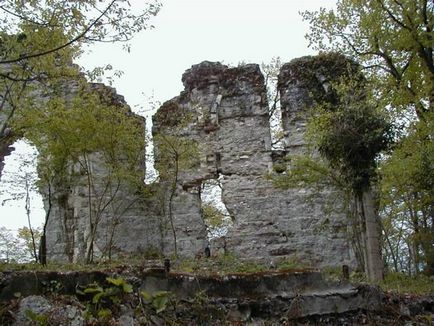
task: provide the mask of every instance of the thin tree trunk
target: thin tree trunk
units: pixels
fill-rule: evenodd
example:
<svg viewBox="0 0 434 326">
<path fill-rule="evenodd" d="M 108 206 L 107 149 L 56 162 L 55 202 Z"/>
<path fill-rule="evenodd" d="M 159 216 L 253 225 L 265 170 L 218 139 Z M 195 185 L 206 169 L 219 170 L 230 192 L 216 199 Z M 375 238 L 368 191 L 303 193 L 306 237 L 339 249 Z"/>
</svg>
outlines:
<svg viewBox="0 0 434 326">
<path fill-rule="evenodd" d="M 359 269 L 364 270 L 365 268 L 365 241 L 364 224 L 362 219 L 360 215 L 359 202 L 355 195 L 352 210 L 353 214 L 352 237 L 351 237 Z"/>
<path fill-rule="evenodd" d="M 87 242 L 87 246 L 88 246 L 85 260 L 87 264 L 89 264 L 93 262 L 93 234 L 94 224 L 92 210 L 92 184 L 91 177 L 90 173 L 91 173 L 88 159 L 87 159 L 85 155 L 84 160 L 85 158 L 85 169 L 87 176 L 87 188 L 88 193 L 87 195 L 88 203 L 89 209 L 88 207 L 89 216 L 90 238 Z"/>
<path fill-rule="evenodd" d="M 52 182 L 48 181 L 48 207 L 46 212 L 44 225 L 43 230 L 40 241 L 39 250 L 39 261 L 42 265 L 46 265 L 47 263 L 47 256 L 46 237 L 46 233 L 47 223 L 48 223 L 51 212 L 52 206 L 52 198 L 51 183 Z"/>
<path fill-rule="evenodd" d="M 385 231 L 385 234 L 384 234 L 386 238 L 387 244 L 390 250 L 391 255 L 394 266 L 395 272 L 398 272 L 398 264 L 394 250 L 389 238 Z"/>
<path fill-rule="evenodd" d="M 30 192 L 30 186 L 28 182 L 28 177 L 27 173 L 25 178 L 26 196 L 26 202 L 25 206 L 29 229 L 31 236 L 32 241 L 32 245 L 33 259 L 34 257 L 36 264 L 38 261 L 38 257 L 36 249 L 36 243 L 34 234 L 33 229 L 31 225 L 30 212 L 30 195 L 29 190 Z"/>
<path fill-rule="evenodd" d="M 383 280 L 384 265 L 381 254 L 381 229 L 375 206 L 374 200 L 371 189 L 367 189 L 362 194 L 361 198 L 363 210 L 363 215 L 365 222 L 366 239 L 367 275 L 369 280 L 376 282 Z"/>
</svg>

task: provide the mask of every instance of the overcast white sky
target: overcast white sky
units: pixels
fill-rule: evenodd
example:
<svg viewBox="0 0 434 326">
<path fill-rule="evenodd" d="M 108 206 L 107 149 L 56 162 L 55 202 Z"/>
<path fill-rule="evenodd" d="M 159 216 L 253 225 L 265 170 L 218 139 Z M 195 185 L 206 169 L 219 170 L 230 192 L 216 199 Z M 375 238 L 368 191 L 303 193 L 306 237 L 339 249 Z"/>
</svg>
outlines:
<svg viewBox="0 0 434 326">
<path fill-rule="evenodd" d="M 181 76 L 186 69 L 204 60 L 235 64 L 241 61 L 251 63 L 269 62 L 273 57 L 279 56 L 283 63 L 304 55 L 313 54 L 304 38 L 309 26 L 302 20 L 298 12 L 306 10 L 317 10 L 321 7 L 331 8 L 335 4 L 335 0 L 160 0 L 164 3 L 162 9 L 152 22 L 156 29 L 143 32 L 132 41 L 131 53 L 124 52 L 121 45 L 102 44 L 92 47 L 77 63 L 88 69 L 110 63 L 115 69 L 124 71 L 124 75 L 113 83 L 119 94 L 123 95 L 131 107 L 141 106 L 145 110 L 150 110 L 146 99 L 152 95 L 156 101 L 164 102 L 179 94 L 182 90 Z M 24 206 L 24 202 L 19 202 L 0 206 L 0 226 L 15 229 L 27 224 Z M 43 220 L 43 212 L 40 198 L 34 198 L 33 220 L 35 225 L 40 225 Z M 8 168 L 11 162 L 18 159 L 15 154 L 7 158 L 4 174 L 15 173 Z M 138 6 L 141 0 L 131 0 L 134 6 Z M 3 184 L 0 188 L 8 187 Z M 0 197 L 1 202 L 5 197 Z"/>
</svg>

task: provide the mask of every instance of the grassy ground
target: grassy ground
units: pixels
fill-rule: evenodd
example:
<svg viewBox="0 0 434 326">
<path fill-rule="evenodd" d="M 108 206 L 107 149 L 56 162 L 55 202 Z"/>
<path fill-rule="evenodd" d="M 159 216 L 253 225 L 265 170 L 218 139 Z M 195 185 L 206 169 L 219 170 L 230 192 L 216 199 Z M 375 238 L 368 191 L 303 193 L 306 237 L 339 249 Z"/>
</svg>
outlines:
<svg viewBox="0 0 434 326">
<path fill-rule="evenodd" d="M 171 260 L 171 271 L 182 273 L 191 273 L 201 275 L 222 275 L 234 273 L 255 273 L 271 271 L 277 271 L 294 269 L 295 270 L 311 270 L 310 266 L 300 264 L 296 259 L 282 259 L 271 265 L 248 260 L 240 259 L 234 255 L 228 254 L 210 258 L 192 259 L 177 259 Z M 10 264 L 0 263 L 0 271 L 35 270 L 64 272 L 69 271 L 96 271 L 103 270 L 107 271 L 120 269 L 142 269 L 152 267 L 163 267 L 162 259 L 152 259 L 134 258 L 126 259 L 108 262 L 104 262 L 92 264 L 49 264 L 45 266 L 33 263 L 25 264 Z M 402 273 L 387 273 L 383 281 L 378 285 L 385 291 L 401 294 L 428 295 L 434 295 L 434 279 L 425 275 L 409 276 Z M 331 280 L 338 281 L 342 280 L 341 268 L 323 268 L 321 271 L 325 278 Z M 350 281 L 355 283 L 360 282 L 367 282 L 363 273 L 355 272 L 350 273 Z"/>
</svg>

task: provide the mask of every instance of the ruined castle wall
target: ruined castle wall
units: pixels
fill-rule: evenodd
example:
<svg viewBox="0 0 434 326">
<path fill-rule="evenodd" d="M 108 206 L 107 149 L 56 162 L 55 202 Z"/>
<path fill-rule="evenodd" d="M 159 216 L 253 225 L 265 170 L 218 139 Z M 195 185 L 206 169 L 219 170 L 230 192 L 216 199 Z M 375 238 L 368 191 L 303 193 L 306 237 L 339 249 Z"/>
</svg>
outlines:
<svg viewBox="0 0 434 326">
<path fill-rule="evenodd" d="M 354 263 L 346 233 L 345 215 L 336 211 L 329 214 L 324 213 L 325 204 L 335 195 L 332 189 L 316 194 L 311 201 L 312 189 L 299 188 L 286 190 L 276 189 L 266 175 L 273 171 L 273 158 L 276 154 L 271 149 L 270 125 L 268 118 L 268 105 L 263 77 L 257 65 L 248 65 L 235 68 L 229 68 L 218 63 L 204 62 L 193 67 L 183 75 L 185 90 L 180 96 L 166 103 L 160 110 L 176 107 L 179 112 L 187 112 L 192 117 L 189 124 L 181 130 L 183 137 L 196 140 L 199 145 L 200 167 L 188 171 L 180 182 L 180 189 L 200 185 L 203 180 L 222 176 L 222 199 L 234 222 L 226 237 L 212 243 L 214 251 L 220 251 L 223 241 L 226 250 L 245 258 L 273 260 L 289 257 L 317 266 L 350 264 Z M 282 100 L 283 124 L 286 135 L 285 153 L 290 157 L 305 151 L 304 135 L 306 120 L 306 109 L 313 105 L 312 93 L 319 85 L 302 83 L 296 76 L 286 73 L 288 66 L 284 66 L 279 84 Z M 154 134 L 169 129 L 164 127 L 164 119 L 154 119 Z"/>
<path fill-rule="evenodd" d="M 222 199 L 233 221 L 233 225 L 224 238 L 211 243 L 211 252 L 232 252 L 241 257 L 269 261 L 273 261 L 289 257 L 316 266 L 355 264 L 347 237 L 345 216 L 337 209 L 328 213 L 323 210 L 328 202 L 334 201 L 334 207 L 339 208 L 339 200 L 332 188 L 315 194 L 310 188 L 277 189 L 266 175 L 274 173 L 276 165 L 282 163 L 279 159 L 286 155 L 288 159 L 307 150 L 305 138 L 306 118 L 316 101 L 328 97 L 329 84 L 340 75 L 333 69 L 343 64 L 334 58 L 319 60 L 315 57 L 305 57 L 283 66 L 279 78 L 283 129 L 285 134 L 284 151 L 276 152 L 271 149 L 269 113 L 264 78 L 258 65 L 251 64 L 233 68 L 218 63 L 206 62 L 193 66 L 183 74 L 184 91 L 177 97 L 163 104 L 153 118 L 156 166 L 160 173 L 160 181 L 150 186 L 150 196 L 134 201 L 137 194 L 127 187 L 122 188 L 120 199 L 125 207 L 124 213 L 113 223 L 114 212 L 109 209 L 102 216 L 95 246 L 96 258 L 106 252 L 114 226 L 112 256 L 139 254 L 155 250 L 167 256 L 173 255 L 175 249 L 172 225 L 175 230 L 178 253 L 182 256 L 194 256 L 204 250 L 207 241 L 200 194 L 202 182 L 219 178 L 222 186 Z M 56 186 L 51 217 L 47 227 L 48 256 L 51 261 L 83 261 L 87 250 L 87 240 L 90 230 L 87 198 L 80 174 L 72 169 Z M 180 166 L 174 187 L 170 176 L 165 176 L 162 169 L 164 141 L 160 136 L 191 142 L 194 148 Z M 93 157 L 94 169 L 102 176 L 104 172 L 96 153 Z M 71 85 L 64 96 L 71 96 L 78 85 Z M 112 96 L 124 106 L 125 102 L 112 91 Z"/>
<path fill-rule="evenodd" d="M 103 259 L 120 257 L 124 256 L 153 254 L 157 253 L 169 256 L 174 253 L 174 242 L 170 222 L 167 218 L 168 204 L 168 194 L 164 186 L 164 181 L 148 186 L 149 196 L 123 183 L 114 197 L 107 191 L 106 169 L 98 153 L 93 153 L 90 157 L 93 176 L 95 186 L 90 199 L 94 208 L 99 203 L 110 203 L 103 211 L 98 222 L 97 231 L 93 248 L 95 259 Z M 55 193 L 61 200 L 53 200 L 53 213 L 47 226 L 47 255 L 51 261 L 72 262 L 84 261 L 89 250 L 91 229 L 88 192 L 85 172 L 81 170 L 79 165 L 74 165 L 66 172 L 67 178 L 59 181 Z M 173 214 L 175 218 L 178 253 L 184 256 L 193 256 L 204 250 L 206 233 L 200 210 L 200 196 L 193 191 L 179 191 L 173 199 Z M 89 84 L 89 91 L 94 91 L 103 94 L 103 100 L 109 104 L 125 109 L 126 104 L 123 98 L 112 89 L 100 84 Z M 125 113 L 135 119 L 145 127 L 145 120 L 129 111 Z M 79 88 L 73 88 L 66 96 L 72 97 L 79 92 Z M 145 172 L 145 151 L 143 147 L 143 158 L 142 167 L 144 180 Z M 93 212 L 94 220 L 96 215 L 95 209 Z"/>
<path fill-rule="evenodd" d="M 108 172 L 102 160 L 98 153 L 92 153 L 90 157 L 90 167 L 92 171 L 93 185 L 91 200 L 93 219 L 99 218 L 93 250 L 95 259 L 104 259 L 130 255 L 134 253 L 140 254 L 152 252 L 161 252 L 162 245 L 162 238 L 160 232 L 159 206 L 155 200 L 149 201 L 143 193 L 138 193 L 136 189 L 121 180 L 119 189 L 116 182 L 107 181 Z M 49 260 L 61 262 L 73 262 L 84 261 L 89 250 L 91 229 L 86 172 L 77 164 L 69 167 L 65 174 L 58 179 L 53 190 L 52 211 L 47 227 L 47 255 Z M 115 90 L 101 84 L 86 84 L 87 91 L 101 94 L 103 101 L 123 111 L 145 128 L 145 120 L 129 111 L 122 96 L 118 95 Z M 60 89 L 64 94 L 66 101 L 71 100 L 83 91 L 83 83 L 69 83 L 68 89 Z M 145 148 L 143 148 L 143 159 L 141 168 L 143 172 L 143 180 L 145 175 Z M 104 206 L 101 216 L 96 217 L 96 205 Z M 47 192 L 44 188 L 45 200 L 48 206 Z"/>
</svg>

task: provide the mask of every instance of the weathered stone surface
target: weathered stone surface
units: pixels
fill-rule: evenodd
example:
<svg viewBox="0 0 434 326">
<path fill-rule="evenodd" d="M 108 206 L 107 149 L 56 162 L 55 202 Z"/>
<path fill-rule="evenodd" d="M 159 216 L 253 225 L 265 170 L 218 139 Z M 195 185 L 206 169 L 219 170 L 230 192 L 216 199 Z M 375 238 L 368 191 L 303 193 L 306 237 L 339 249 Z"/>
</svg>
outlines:
<svg viewBox="0 0 434 326">
<path fill-rule="evenodd" d="M 2 172 L 4 167 L 4 163 L 5 157 L 10 155 L 13 151 L 14 149 L 10 144 L 8 141 L 5 141 L 0 143 L 0 179 L 1 181 Z"/>
<path fill-rule="evenodd" d="M 40 316 L 45 316 L 49 325 L 84 325 L 85 306 L 91 309 L 96 306 L 91 303 L 92 295 L 78 295 L 76 290 L 96 283 L 105 289 L 113 285 L 105 281 L 107 277 L 121 278 L 133 286 L 133 294 L 119 293 L 117 304 L 104 304 L 112 313 L 110 319 L 100 320 L 101 324 L 130 325 L 163 325 L 169 322 L 184 325 L 225 325 L 232 322 L 240 325 L 289 324 L 295 323 L 314 325 L 405 325 L 410 322 L 427 326 L 427 318 L 433 314 L 433 296 L 408 296 L 384 293 L 377 287 L 364 284 L 353 284 L 342 281 L 325 280 L 320 273 L 314 270 L 301 270 L 273 271 L 249 274 L 232 274 L 221 276 L 210 276 L 174 273 L 166 273 L 162 271 L 135 269 L 123 266 L 119 269 L 110 271 L 62 273 L 37 271 L 31 272 L 13 272 L 0 275 L 0 302 L 5 309 L 2 318 L 5 325 L 10 325 L 11 317 L 15 319 L 15 325 L 26 325 L 29 320 L 25 311 L 31 310 Z M 174 304 L 168 304 L 162 313 L 157 313 L 151 303 L 139 299 L 141 290 L 151 295 L 168 290 Z M 17 308 L 16 298 L 10 291 L 12 288 L 23 295 Z M 46 285 L 48 280 L 55 281 L 58 286 L 50 292 Z M 30 293 L 26 284 L 35 284 Z M 96 322 L 96 318 L 91 318 L 88 323 Z"/>
<path fill-rule="evenodd" d="M 35 316 L 41 316 L 47 314 L 52 307 L 51 303 L 45 298 L 41 296 L 37 295 L 32 295 L 22 299 L 20 303 L 18 311 L 15 318 L 15 322 L 13 325 L 19 326 L 24 325 L 32 325 L 35 320 L 31 318 L 31 313 Z"/>
<path fill-rule="evenodd" d="M 224 248 L 242 257 L 270 261 L 288 257 L 313 266 L 339 266 L 344 264 L 354 266 L 355 262 L 347 235 L 347 227 L 344 215 L 337 210 L 325 215 L 323 205 L 332 200 L 338 209 L 340 204 L 332 188 L 313 195 L 313 190 L 304 188 L 285 190 L 275 188 L 265 175 L 273 171 L 286 155 L 290 158 L 305 151 L 304 136 L 307 112 L 317 99 L 325 98 L 334 99 L 329 86 L 346 67 L 344 58 L 337 56 L 299 58 L 283 66 L 279 78 L 279 90 L 281 98 L 283 128 L 285 133 L 285 148 L 279 152 L 271 150 L 270 123 L 264 78 L 258 65 L 252 64 L 231 68 L 219 63 L 207 62 L 192 66 L 182 77 L 185 89 L 179 96 L 163 104 L 153 118 L 153 132 L 155 140 L 156 169 L 160 168 L 163 146 L 157 135 L 165 135 L 190 141 L 198 148 L 190 159 L 194 164 L 179 169 L 173 194 L 171 181 L 160 174 L 160 182 L 150 186 L 151 196 L 125 206 L 125 212 L 117 222 L 111 248 L 113 256 L 156 251 L 169 256 L 175 251 L 172 224 L 175 230 L 177 247 L 179 255 L 193 257 L 206 247 L 206 231 L 201 210 L 200 186 L 206 180 L 220 178 L 222 187 L 222 199 L 234 223 L 225 238 L 212 241 L 211 252 L 218 252 Z M 88 207 L 85 189 L 77 184 L 83 176 L 77 176 L 77 171 L 71 170 L 57 185 L 51 217 L 47 226 L 48 259 L 62 262 L 83 260 L 88 246 L 87 240 L 89 232 Z M 113 223 L 112 213 L 103 214 L 94 250 L 96 257 L 106 256 Z M 90 84 L 88 89 L 103 93 L 107 101 L 124 106 L 124 100 L 111 89 L 99 84 Z M 82 84 L 72 82 L 63 89 L 64 97 L 71 100 Z M 104 174 L 95 152 L 92 166 L 99 176 Z M 121 191 L 122 199 L 134 199 L 135 193 L 124 187 Z"/>
<path fill-rule="evenodd" d="M 169 291 L 177 300 L 190 302 L 200 293 L 207 298 L 208 302 L 229 307 L 229 313 L 233 315 L 243 315 L 243 307 L 251 310 L 252 317 L 278 317 L 281 312 L 297 308 L 293 317 L 300 317 L 312 315 L 322 315 L 332 313 L 342 313 L 360 309 L 375 310 L 381 301 L 381 293 L 377 288 L 366 286 L 357 286 L 346 283 L 328 281 L 324 280 L 318 271 L 285 271 L 277 272 L 250 274 L 237 274 L 222 276 L 195 276 L 187 274 L 143 273 L 133 284 L 136 291 L 145 291 L 152 294 L 161 291 Z M 45 292 L 44 282 L 48 279 L 53 278 L 53 273 L 38 272 L 33 275 L 29 273 L 10 275 L 9 280 L 15 284 L 15 290 L 28 295 L 21 301 L 17 321 L 26 320 L 25 311 L 30 309 L 37 314 L 50 316 L 55 310 L 59 321 L 66 318 L 80 322 L 82 313 L 78 309 L 71 306 L 53 308 L 53 304 L 39 295 Z M 58 294 L 75 294 L 77 286 L 86 287 L 91 281 L 103 284 L 104 275 L 109 276 L 110 274 L 86 272 L 61 274 L 54 278 L 59 286 Z M 22 288 L 14 278 L 15 276 L 22 280 L 30 278 L 27 282 L 33 281 L 35 286 L 30 294 L 27 288 Z M 121 320 L 134 322 L 128 307 L 120 306 Z M 0 290 L 0 301 L 5 302 L 13 298 L 7 291 Z M 118 276 L 128 280 L 132 276 L 128 274 Z M 10 285 L 3 278 L 3 284 L 7 289 Z M 75 283 L 75 287 L 71 287 L 71 283 Z"/>
<path fill-rule="evenodd" d="M 355 264 L 346 232 L 345 216 L 340 213 L 324 214 L 324 204 L 334 196 L 332 189 L 316 195 L 313 201 L 308 200 L 312 194 L 312 189 L 297 189 L 283 190 L 275 188 L 264 176 L 273 170 L 274 159 L 277 154 L 271 150 L 270 124 L 268 117 L 268 106 L 263 76 L 258 65 L 248 65 L 235 68 L 230 68 L 219 63 L 204 62 L 186 71 L 183 77 L 185 91 L 178 97 L 164 104 L 154 117 L 154 135 L 176 132 L 178 136 L 195 141 L 198 145 L 200 165 L 182 172 L 179 180 L 180 188 L 198 187 L 203 180 L 221 177 L 222 199 L 234 222 L 225 239 L 226 250 L 241 256 L 261 260 L 274 260 L 288 256 L 315 266 Z M 283 126 L 287 136 L 284 153 L 290 157 L 303 151 L 306 111 L 314 102 L 311 95 L 319 83 L 308 83 L 292 72 L 301 68 L 298 60 L 284 66 L 279 79 L 283 116 Z M 303 58 L 303 68 L 323 74 L 324 68 L 311 58 Z M 177 123 L 173 119 L 173 114 L 189 117 L 188 123 L 175 132 Z M 219 241 L 214 241 L 212 251 L 219 250 Z M 339 75 L 328 74 L 329 81 Z"/>
<path fill-rule="evenodd" d="M 108 181 L 106 181 L 107 171 L 97 152 L 90 155 L 90 166 L 93 189 L 91 193 L 92 206 L 112 204 L 99 216 L 98 229 L 93 248 L 95 258 L 119 255 L 123 253 L 139 252 L 142 248 L 146 248 L 156 244 L 153 238 L 155 232 L 148 229 L 149 225 L 156 230 L 157 226 L 152 224 L 156 220 L 152 215 L 145 225 L 143 214 L 146 210 L 142 198 L 130 187 L 121 181 L 114 195 L 107 191 Z M 47 255 L 49 260 L 60 262 L 73 262 L 85 260 L 90 244 L 89 202 L 86 176 L 79 165 L 71 165 L 64 175 L 59 176 L 52 191 L 52 204 L 50 217 L 47 226 Z M 70 102 L 82 92 L 92 92 L 100 96 L 102 102 L 124 112 L 128 116 L 145 126 L 145 119 L 136 115 L 129 109 L 122 96 L 118 95 L 114 89 L 101 84 L 87 84 L 80 80 L 72 80 L 58 90 L 57 95 L 65 99 L 66 103 Z M 143 159 L 141 163 L 144 177 L 145 173 L 145 149 L 143 149 Z M 47 203 L 47 191 L 43 188 L 43 193 Z M 135 241 L 122 241 L 131 237 L 134 237 Z M 116 189 L 118 185 L 114 184 L 110 186 Z"/>
</svg>

